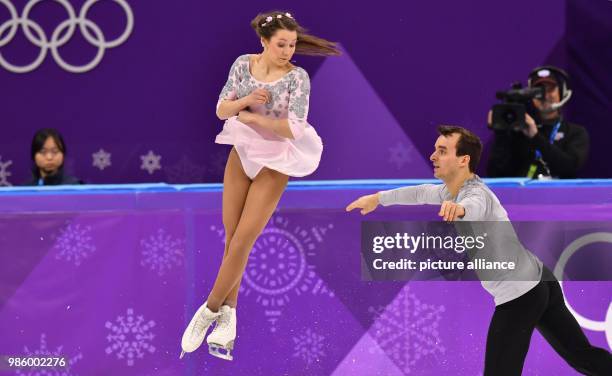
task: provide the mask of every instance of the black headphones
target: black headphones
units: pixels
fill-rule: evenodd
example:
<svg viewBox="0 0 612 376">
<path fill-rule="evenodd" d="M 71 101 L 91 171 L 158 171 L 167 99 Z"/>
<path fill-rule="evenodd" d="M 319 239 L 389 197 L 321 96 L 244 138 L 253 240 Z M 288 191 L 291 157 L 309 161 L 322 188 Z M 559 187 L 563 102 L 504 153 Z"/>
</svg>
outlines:
<svg viewBox="0 0 612 376">
<path fill-rule="evenodd" d="M 559 88 L 561 100 L 560 103 L 555 106 L 557 109 L 563 106 L 570 98 L 572 94 L 572 91 L 569 87 L 569 76 L 563 69 L 549 65 L 538 67 L 531 71 L 528 77 L 528 86 L 531 87 L 533 86 L 533 82 L 537 80 L 538 78 L 549 77 L 553 78 L 556 81 Z"/>
</svg>

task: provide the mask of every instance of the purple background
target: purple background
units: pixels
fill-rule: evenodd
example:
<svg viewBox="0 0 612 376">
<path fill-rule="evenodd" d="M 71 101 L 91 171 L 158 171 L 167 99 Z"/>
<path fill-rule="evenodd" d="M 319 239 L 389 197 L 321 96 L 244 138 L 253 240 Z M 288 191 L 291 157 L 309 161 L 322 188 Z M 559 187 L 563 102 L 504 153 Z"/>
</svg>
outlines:
<svg viewBox="0 0 612 376">
<path fill-rule="evenodd" d="M 236 362 L 229 363 L 210 357 L 204 349 L 179 362 L 179 341 L 184 326 L 211 287 L 221 257 L 222 241 L 219 186 L 106 187 L 72 191 L 4 191 L 0 196 L 0 354 L 58 353 L 72 359 L 71 375 L 313 374 L 356 375 L 480 375 L 482 370 L 487 324 L 493 310 L 492 300 L 477 283 L 368 283 L 360 281 L 359 236 L 360 216 L 343 214 L 342 207 L 357 195 L 391 187 L 385 183 L 366 182 L 341 188 L 321 181 L 312 186 L 292 186 L 254 250 L 248 272 L 254 273 L 241 292 Z M 574 96 L 567 109 L 570 120 L 586 125 L 591 135 L 591 155 L 583 176 L 612 177 L 612 165 L 597 163 L 607 159 L 612 91 L 610 36 L 612 32 L 612 3 L 604 0 L 524 1 L 502 3 L 480 0 L 467 3 L 447 0 L 435 2 L 378 1 L 376 5 L 351 2 L 311 1 L 291 4 L 290 12 L 315 34 L 342 43 L 343 57 L 325 59 L 297 56 L 294 61 L 309 71 L 312 83 L 310 120 L 326 143 L 321 166 L 309 179 L 431 178 L 428 160 L 438 123 L 453 123 L 471 128 L 488 142 L 490 134 L 485 128 L 486 112 L 494 102 L 494 92 L 525 78 L 532 67 L 550 63 L 566 68 L 573 79 Z M 287 5 L 279 2 L 129 1 L 136 25 L 129 39 L 119 47 L 107 50 L 99 66 L 83 75 L 64 72 L 49 55 L 38 70 L 20 76 L 0 68 L 2 131 L 0 161 L 7 183 L 19 184 L 28 178 L 30 138 L 38 127 L 56 127 L 64 133 L 69 149 L 67 170 L 91 183 L 183 182 L 220 182 L 229 148 L 212 143 L 222 124 L 214 115 L 214 104 L 236 56 L 261 49 L 249 23 L 256 13 Z M 567 186 L 499 182 L 495 189 L 513 220 L 610 220 L 610 186 L 587 183 Z M 568 283 L 566 294 L 576 309 L 589 318 L 603 321 L 610 302 L 610 283 Z M 285 248 L 274 254 L 302 255 L 288 267 L 304 266 L 296 284 L 283 293 L 273 294 L 275 280 L 262 272 L 262 255 L 272 256 L 272 242 L 280 238 Z M 525 375 L 575 374 L 536 333 L 525 366 Z M 101 1 L 88 14 L 111 40 L 122 32 L 126 20 L 120 8 L 111 1 Z M 140 355 L 132 362 L 112 344 L 122 343 L 118 321 L 133 319 L 142 331 Z M 0 54 L 15 64 L 29 63 L 39 51 L 19 33 L 9 45 L 0 47 Z M 66 16 L 59 4 L 47 1 L 36 6 L 31 15 L 49 35 Z M 86 63 L 96 51 L 77 33 L 60 52 L 71 64 Z M 162 156 L 160 170 L 150 174 L 140 168 L 140 157 L 150 150 Z M 112 153 L 112 165 L 102 171 L 92 166 L 92 154 L 102 148 Z M 436 219 L 432 207 L 406 209 L 405 220 Z M 585 331 L 593 344 L 609 349 L 603 332 Z M 387 209 L 371 219 L 403 215 L 403 209 Z M 0 4 L 0 24 L 10 16 Z M 85 0 L 69 0 L 78 12 Z M 10 0 L 21 11 L 27 0 Z"/>
<path fill-rule="evenodd" d="M 345 53 L 342 57 L 325 59 L 296 56 L 295 61 L 309 71 L 312 83 L 310 122 L 316 127 L 326 145 L 320 169 L 308 179 L 431 177 L 428 159 L 435 137 L 434 127 L 441 123 L 460 124 L 474 130 L 488 142 L 490 135 L 485 126 L 486 112 L 495 101 L 494 92 L 508 87 L 512 81 L 523 81 L 534 66 L 550 63 L 566 68 L 573 78 L 574 97 L 569 106 L 570 120 L 586 125 L 592 137 L 592 154 L 582 176 L 612 177 L 612 165 L 597 163 L 607 155 L 612 89 L 609 68 L 612 64 L 611 34 L 612 2 L 602 0 L 584 1 L 572 0 L 520 1 L 499 3 L 482 0 L 467 2 L 447 1 L 426 2 L 380 1 L 374 6 L 348 2 L 315 1 L 292 3 L 290 12 L 315 34 L 340 42 Z M 94 70 L 80 75 L 63 71 L 49 55 L 38 69 L 26 74 L 14 74 L 0 68 L 0 82 L 4 94 L 1 103 L 3 136 L 0 142 L 2 162 L 10 161 L 8 183 L 20 184 L 29 177 L 29 145 L 35 129 L 54 126 L 64 132 L 69 149 L 68 170 L 90 183 L 155 182 L 187 183 L 220 181 L 228 149 L 212 142 L 222 124 L 214 115 L 214 105 L 232 62 L 239 54 L 259 52 L 259 42 L 248 24 L 257 12 L 286 5 L 278 2 L 222 2 L 184 1 L 130 1 L 136 26 L 124 44 L 107 50 L 102 61 Z M 109 40 L 122 33 L 126 19 L 120 7 L 111 1 L 101 1 L 92 7 L 88 17 L 99 25 Z M 67 16 L 56 2 L 42 2 L 33 9 L 30 18 L 40 23 L 48 35 Z M 39 52 L 19 31 L 13 41 L 0 49 L 0 53 L 15 64 L 26 64 Z M 59 52 L 71 64 L 86 63 L 96 52 L 78 32 Z M 162 156 L 160 169 L 151 174 L 141 169 L 140 156 L 151 150 Z M 102 148 L 111 153 L 112 166 L 102 170 L 92 166 L 92 154 Z M 9 18 L 8 11 L 0 5 L 0 23 Z M 84 0 L 70 0 L 78 12 Z M 12 0 L 20 11 L 26 0 Z"/>
<path fill-rule="evenodd" d="M 73 366 L 68 375 L 393 375 L 481 375 L 487 329 L 494 307 L 492 299 L 477 282 L 362 282 L 360 267 L 360 214 L 344 212 L 344 206 L 358 195 L 420 181 L 389 183 L 372 181 L 351 184 L 321 182 L 292 184 L 284 195 L 278 209 L 252 251 L 240 294 L 236 359 L 230 363 L 210 357 L 204 348 L 179 361 L 180 337 L 187 322 L 212 286 L 222 255 L 221 193 L 219 185 L 183 186 L 123 186 L 46 189 L 12 189 L 0 194 L 0 354 L 25 356 L 43 352 L 68 356 Z M 550 221 L 550 231 L 541 234 L 540 245 L 567 245 L 572 239 L 555 239 L 555 221 L 611 221 L 610 182 L 585 181 L 561 185 L 557 182 L 489 181 L 514 221 Z M 580 314 L 602 322 L 612 299 L 612 282 L 565 282 L 566 297 Z M 536 332 L 524 367 L 524 375 L 571 375 L 576 374 Z M 437 208 L 433 206 L 385 208 L 363 219 L 435 220 Z M 593 344 L 610 350 L 604 332 L 584 331 Z M 585 249 L 571 259 L 568 269 L 590 258 Z M 112 345 L 127 344 L 134 358 Z M 555 254 L 555 250 L 542 247 L 541 254 Z M 140 331 L 120 332 L 135 327 Z"/>
</svg>

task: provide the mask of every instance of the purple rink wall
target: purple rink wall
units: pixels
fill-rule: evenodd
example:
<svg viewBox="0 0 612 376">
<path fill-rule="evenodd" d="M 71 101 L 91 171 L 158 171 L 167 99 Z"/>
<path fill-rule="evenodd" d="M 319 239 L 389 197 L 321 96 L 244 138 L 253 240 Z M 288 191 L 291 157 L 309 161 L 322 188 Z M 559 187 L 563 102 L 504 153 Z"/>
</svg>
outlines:
<svg viewBox="0 0 612 376">
<path fill-rule="evenodd" d="M 205 347 L 179 360 L 181 331 L 212 286 L 223 253 L 224 235 L 221 219 L 221 185 L 141 185 L 40 188 L 7 188 L 0 191 L 0 356 L 64 356 L 70 367 L 60 370 L 8 369 L 3 363 L 1 375 L 357 375 L 482 375 L 487 327 L 494 308 L 492 298 L 477 282 L 362 282 L 360 267 L 360 226 L 362 219 L 438 220 L 436 206 L 382 208 L 368 217 L 343 212 L 346 204 L 359 195 L 432 180 L 292 182 L 282 198 L 279 207 L 253 249 L 241 286 L 238 313 L 238 335 L 233 363 L 211 357 Z M 589 180 L 532 182 L 521 179 L 487 180 L 514 221 L 548 221 L 553 228 L 555 221 L 612 221 L 612 180 Z M 612 339 L 612 282 L 563 282 L 566 296 L 592 344 L 610 350 Z M 524 369 L 524 375 L 576 375 L 535 331 Z M 555 253 L 574 239 L 551 239 L 542 233 L 542 244 L 556 245 L 536 252 L 547 264 L 546 252 Z M 591 258 L 595 268 L 606 258 L 593 252 L 577 252 L 569 262 Z"/>
<path fill-rule="evenodd" d="M 496 101 L 494 92 L 510 88 L 512 81 L 525 82 L 531 69 L 548 63 L 565 68 L 572 78 L 573 96 L 566 108 L 567 119 L 585 126 L 591 137 L 591 152 L 581 178 L 612 178 L 612 164 L 599 162 L 608 159 L 610 116 L 612 105 L 612 51 L 609 37 L 612 33 L 612 2 L 605 0 L 556 0 L 493 2 L 487 0 L 426 2 L 385 0 L 369 3 L 318 0 L 283 2 L 274 1 L 126 0 L 134 20 L 131 32 L 127 24 L 127 11 L 116 1 L 97 1 L 88 9 L 87 16 L 115 46 L 103 49 L 104 55 L 95 67 L 85 73 L 70 73 L 60 61 L 85 68 L 97 55 L 99 43 L 91 43 L 78 29 L 58 50 L 59 59 L 49 50 L 36 68 L 26 73 L 14 73 L 0 66 L 1 103 L 0 184 L 20 185 L 30 177 L 29 145 L 36 129 L 55 126 L 64 134 L 68 149 L 66 169 L 89 184 L 164 182 L 175 184 L 221 182 L 227 148 L 213 143 L 223 124 L 215 116 L 215 104 L 233 61 L 242 54 L 260 52 L 260 42 L 248 24 L 257 13 L 285 6 L 312 33 L 340 43 L 344 55 L 326 59 L 294 55 L 294 63 L 307 69 L 312 83 L 309 118 L 325 145 L 320 167 L 308 180 L 348 179 L 431 178 L 428 158 L 435 142 L 437 124 L 456 124 L 469 128 L 483 139 L 485 150 L 479 173 L 483 177 L 492 134 L 486 127 L 486 113 Z M 19 30 L 9 39 L 11 13 L 0 1 L 0 28 L 5 25 L 0 41 L 0 54 L 8 63 L 23 67 L 35 62 L 42 50 Z M 67 19 L 67 10 L 57 1 L 41 1 L 32 8 L 27 19 L 38 24 L 49 40 L 59 25 Z M 159 168 L 142 168 L 142 156 L 161 156 Z M 18 17 L 32 0 L 10 0 Z M 90 1 L 68 0 L 77 15 Z"/>
</svg>

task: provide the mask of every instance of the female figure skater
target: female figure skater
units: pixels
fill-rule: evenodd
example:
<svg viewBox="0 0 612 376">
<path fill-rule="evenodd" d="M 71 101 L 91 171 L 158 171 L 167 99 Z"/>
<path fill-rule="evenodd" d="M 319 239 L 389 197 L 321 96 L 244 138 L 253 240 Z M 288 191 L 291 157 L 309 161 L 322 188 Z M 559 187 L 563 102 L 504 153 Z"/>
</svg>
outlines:
<svg viewBox="0 0 612 376">
<path fill-rule="evenodd" d="M 226 121 L 223 129 L 216 139 L 216 143 L 233 145 L 228 158 L 224 175 L 222 214 L 226 237 L 224 257 L 212 290 L 204 303 L 197 311 L 183 334 L 181 359 L 185 352 L 193 352 L 201 345 L 211 324 L 216 321 L 214 329 L 207 339 L 210 354 L 231 361 L 236 333 L 236 306 L 240 283 L 252 247 L 273 213 L 287 184 L 289 176 L 301 177 L 313 173 L 318 166 L 322 151 L 321 139 L 307 121 L 310 86 L 307 71 L 290 63 L 293 53 L 311 55 L 328 56 L 341 54 L 333 42 L 310 35 L 297 23 L 290 13 L 275 11 L 259 15 L 250 23 L 261 40 L 263 51 L 256 55 L 241 55 L 233 64 L 217 105 L 217 117 Z"/>
</svg>

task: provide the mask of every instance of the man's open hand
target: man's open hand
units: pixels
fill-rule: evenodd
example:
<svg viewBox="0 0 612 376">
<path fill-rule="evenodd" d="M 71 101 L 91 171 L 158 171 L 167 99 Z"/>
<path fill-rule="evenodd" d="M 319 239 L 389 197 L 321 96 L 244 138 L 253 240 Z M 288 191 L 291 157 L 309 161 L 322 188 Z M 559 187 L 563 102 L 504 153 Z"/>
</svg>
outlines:
<svg viewBox="0 0 612 376">
<path fill-rule="evenodd" d="M 379 204 L 378 192 L 374 194 L 363 196 L 354 201 L 345 208 L 347 212 L 357 208 L 361 209 L 361 214 L 364 215 L 369 213 L 375 210 Z"/>
<path fill-rule="evenodd" d="M 444 221 L 448 222 L 452 222 L 459 218 L 462 218 L 465 214 L 465 209 L 460 205 L 451 201 L 443 201 L 438 215 L 442 217 Z"/>
</svg>

